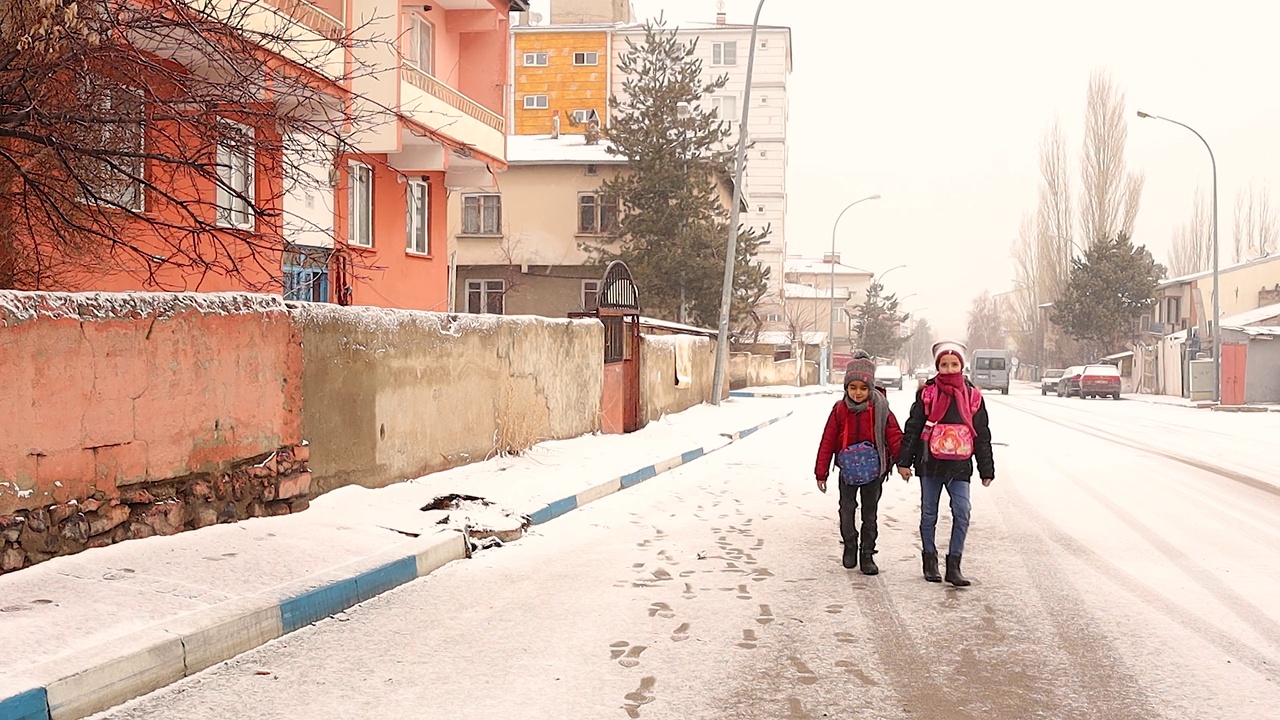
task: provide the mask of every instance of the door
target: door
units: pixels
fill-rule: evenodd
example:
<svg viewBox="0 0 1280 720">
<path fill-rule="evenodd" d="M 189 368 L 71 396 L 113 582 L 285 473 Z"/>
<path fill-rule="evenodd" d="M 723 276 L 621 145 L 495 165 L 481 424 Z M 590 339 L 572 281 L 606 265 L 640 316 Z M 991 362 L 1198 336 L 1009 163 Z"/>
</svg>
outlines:
<svg viewBox="0 0 1280 720">
<path fill-rule="evenodd" d="M 1245 375 L 1247 355 L 1247 345 L 1242 343 L 1223 343 L 1222 351 L 1221 405 L 1243 405 L 1245 401 Z"/>
</svg>

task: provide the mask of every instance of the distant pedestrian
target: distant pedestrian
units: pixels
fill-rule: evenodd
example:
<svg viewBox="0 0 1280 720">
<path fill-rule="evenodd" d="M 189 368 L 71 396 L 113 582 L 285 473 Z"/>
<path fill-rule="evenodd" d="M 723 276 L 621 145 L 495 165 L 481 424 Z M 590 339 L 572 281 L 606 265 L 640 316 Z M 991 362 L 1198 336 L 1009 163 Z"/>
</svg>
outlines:
<svg viewBox="0 0 1280 720">
<path fill-rule="evenodd" d="M 946 488 L 950 501 L 952 524 L 944 579 L 957 587 L 971 584 L 961 573 L 961 560 L 970 519 L 970 483 L 975 461 L 983 486 L 989 486 L 994 479 L 995 472 L 987 410 L 981 392 L 964 377 L 966 347 L 962 343 L 943 341 L 933 346 L 937 374 L 919 389 L 904 429 L 904 437 L 898 458 L 898 471 L 904 481 L 910 480 L 913 465 L 921 483 L 921 515 L 920 526 L 924 578 L 931 582 L 940 582 L 935 534 L 942 490 Z"/>
<path fill-rule="evenodd" d="M 850 570 L 858 566 L 865 575 L 875 575 L 879 572 L 874 560 L 878 531 L 877 514 L 884 481 L 892 471 L 893 459 L 899 455 L 902 432 L 885 396 L 873 387 L 875 364 L 870 358 L 856 358 L 847 365 L 844 383 L 845 394 L 833 407 L 825 426 L 818 452 L 815 473 L 819 490 L 825 494 L 833 457 L 839 469 L 839 496 L 838 517 L 843 546 L 842 565 Z M 862 503 L 861 539 L 855 521 L 860 495 Z"/>
</svg>

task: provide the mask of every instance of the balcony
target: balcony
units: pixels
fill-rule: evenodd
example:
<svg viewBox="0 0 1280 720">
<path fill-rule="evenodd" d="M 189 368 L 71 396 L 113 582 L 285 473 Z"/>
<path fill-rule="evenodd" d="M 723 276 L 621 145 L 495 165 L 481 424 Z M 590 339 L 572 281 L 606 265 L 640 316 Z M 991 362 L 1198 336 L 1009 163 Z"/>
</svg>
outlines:
<svg viewBox="0 0 1280 720">
<path fill-rule="evenodd" d="M 345 24 L 307 0 L 184 0 L 197 13 L 210 17 L 238 30 L 264 48 L 332 80 L 340 81 L 345 72 L 345 59 L 341 41 L 346 34 Z M 173 49 L 179 54 L 189 50 L 179 46 Z M 176 36 L 168 40 L 181 40 Z M 162 53 L 165 48 L 157 47 Z"/>
<path fill-rule="evenodd" d="M 406 63 L 402 68 L 401 109 L 404 114 L 419 123 L 491 157 L 505 159 L 505 119 L 432 76 Z"/>
</svg>

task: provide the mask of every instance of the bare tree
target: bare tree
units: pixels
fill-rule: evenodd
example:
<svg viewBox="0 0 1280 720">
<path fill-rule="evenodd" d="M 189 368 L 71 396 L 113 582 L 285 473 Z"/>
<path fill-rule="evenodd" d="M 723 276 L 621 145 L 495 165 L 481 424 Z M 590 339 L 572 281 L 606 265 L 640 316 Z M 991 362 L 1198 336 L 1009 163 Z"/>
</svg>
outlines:
<svg viewBox="0 0 1280 720">
<path fill-rule="evenodd" d="M 1042 301 L 1049 302 L 1061 297 L 1069 282 L 1074 228 L 1069 162 L 1066 141 L 1059 123 L 1055 122 L 1042 141 L 1040 151 L 1040 165 L 1041 181 L 1036 222 L 1037 243 L 1035 277 Z"/>
<path fill-rule="evenodd" d="M 999 304 L 985 289 L 981 294 L 973 299 L 967 320 L 968 347 L 972 350 L 984 348 L 1004 348 L 1004 341 Z"/>
<path fill-rule="evenodd" d="M 0 0 L 0 287 L 39 289 L 76 275 L 128 272 L 145 286 L 165 288 L 159 276 L 184 278 L 183 285 L 197 288 L 208 275 L 223 275 L 250 287 L 279 276 L 286 229 L 296 230 L 300 220 L 284 217 L 283 196 L 305 184 L 329 187 L 329 172 L 313 173 L 307 167 L 333 168 L 346 126 L 359 123 L 344 84 L 367 69 L 354 62 L 341 71 L 343 50 L 374 39 L 355 40 L 357 32 L 299 4 L 290 12 L 276 12 L 257 0 Z M 317 29 L 306 32 L 294 18 L 309 20 Z M 356 263 L 339 264 L 354 274 Z"/>
<path fill-rule="evenodd" d="M 1142 191 L 1142 176 L 1127 171 L 1124 155 L 1127 139 L 1127 123 L 1124 116 L 1124 96 L 1105 72 L 1097 71 L 1091 76 L 1087 96 L 1085 119 L 1085 134 L 1081 164 L 1082 194 L 1080 204 L 1080 219 L 1082 233 L 1090 244 L 1115 238 L 1121 235 L 1131 236 Z"/>
<path fill-rule="evenodd" d="M 1234 222 L 1234 261 L 1238 263 L 1271 255 L 1277 248 L 1277 239 L 1280 234 L 1277 225 L 1276 211 L 1271 201 L 1269 190 L 1265 185 L 1259 188 L 1251 180 L 1249 185 L 1237 192 Z"/>
<path fill-rule="evenodd" d="M 1191 217 L 1187 222 L 1175 228 L 1168 263 L 1170 277 L 1179 277 L 1207 270 L 1212 266 L 1212 247 L 1210 235 L 1210 214 L 1202 193 L 1198 188 L 1192 205 Z"/>
</svg>

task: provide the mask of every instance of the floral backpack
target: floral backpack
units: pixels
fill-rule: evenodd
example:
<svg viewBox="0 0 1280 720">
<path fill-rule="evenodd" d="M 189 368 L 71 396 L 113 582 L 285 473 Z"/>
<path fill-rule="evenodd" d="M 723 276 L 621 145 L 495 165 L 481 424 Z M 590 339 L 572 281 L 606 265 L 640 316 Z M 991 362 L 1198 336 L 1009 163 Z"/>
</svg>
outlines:
<svg viewBox="0 0 1280 720">
<path fill-rule="evenodd" d="M 973 456 L 975 435 L 972 418 L 981 405 L 982 397 L 978 388 L 966 387 L 968 402 L 959 407 L 964 423 L 940 423 L 949 408 L 949 400 L 942 395 L 935 385 L 925 386 L 922 396 L 926 418 L 926 422 L 921 435 L 930 456 L 935 459 L 948 461 L 967 460 Z"/>
<path fill-rule="evenodd" d="M 873 442 L 865 441 L 850 445 L 848 441 L 848 425 L 845 426 L 843 448 L 837 453 L 836 464 L 840 471 L 840 482 L 852 486 L 861 486 L 874 482 L 882 477 L 882 463 L 880 454 Z"/>
</svg>

